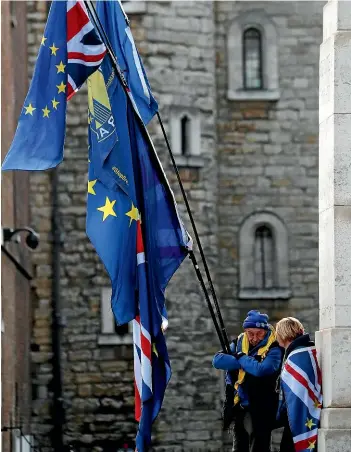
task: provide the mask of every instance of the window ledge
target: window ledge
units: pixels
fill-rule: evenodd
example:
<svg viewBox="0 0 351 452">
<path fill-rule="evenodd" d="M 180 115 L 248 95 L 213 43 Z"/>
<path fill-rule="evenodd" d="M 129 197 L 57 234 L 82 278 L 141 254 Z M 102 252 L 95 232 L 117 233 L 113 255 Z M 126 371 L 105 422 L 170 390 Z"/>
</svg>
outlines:
<svg viewBox="0 0 351 452">
<path fill-rule="evenodd" d="M 133 344 L 133 336 L 128 334 L 124 336 L 120 336 L 112 334 L 104 334 L 99 336 L 98 337 L 98 345 L 129 345 Z"/>
<path fill-rule="evenodd" d="M 264 90 L 251 90 L 253 91 L 239 90 L 234 91 L 228 89 L 227 96 L 229 100 L 246 101 L 275 101 L 279 100 L 280 96 L 280 90 L 270 90 L 272 91 Z"/>
<path fill-rule="evenodd" d="M 177 166 L 182 167 L 191 167 L 196 168 L 203 167 L 204 165 L 204 159 L 200 156 L 193 156 L 189 155 L 189 156 L 178 155 L 174 155 L 174 158 Z"/>
<path fill-rule="evenodd" d="M 122 4 L 124 10 L 126 14 L 141 14 L 146 12 L 146 1 L 139 0 L 132 0 Z"/>
<path fill-rule="evenodd" d="M 239 293 L 239 298 L 242 299 L 288 299 L 291 295 L 291 291 L 288 289 L 241 289 Z"/>
</svg>

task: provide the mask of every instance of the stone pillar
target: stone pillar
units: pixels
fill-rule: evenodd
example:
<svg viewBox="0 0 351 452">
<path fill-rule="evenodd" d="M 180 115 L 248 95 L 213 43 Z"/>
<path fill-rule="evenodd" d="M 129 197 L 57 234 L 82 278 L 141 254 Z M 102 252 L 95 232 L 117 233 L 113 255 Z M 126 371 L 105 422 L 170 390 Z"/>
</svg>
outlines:
<svg viewBox="0 0 351 452">
<path fill-rule="evenodd" d="M 347 1 L 330 0 L 324 7 L 323 40 L 320 51 L 320 114 L 319 181 L 319 286 L 320 330 L 316 336 L 323 376 L 323 389 L 324 403 L 319 434 L 319 452 L 351 452 L 351 446 L 351 3 Z"/>
</svg>

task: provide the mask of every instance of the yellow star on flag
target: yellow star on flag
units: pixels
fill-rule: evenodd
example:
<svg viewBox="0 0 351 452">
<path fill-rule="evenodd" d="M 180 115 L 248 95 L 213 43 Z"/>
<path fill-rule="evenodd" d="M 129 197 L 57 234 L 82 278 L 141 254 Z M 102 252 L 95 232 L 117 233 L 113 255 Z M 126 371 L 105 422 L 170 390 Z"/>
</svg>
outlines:
<svg viewBox="0 0 351 452">
<path fill-rule="evenodd" d="M 60 85 L 56 85 L 58 89 L 58 93 L 65 93 L 66 86 L 63 82 L 63 80 Z"/>
<path fill-rule="evenodd" d="M 103 216 L 103 222 L 109 215 L 117 217 L 117 216 L 113 209 L 114 205 L 116 202 L 116 200 L 110 201 L 108 197 L 106 195 L 106 201 L 104 206 L 97 208 L 97 210 L 102 211 L 104 215 Z"/>
<path fill-rule="evenodd" d="M 55 47 L 55 46 L 54 42 L 51 47 L 49 47 L 52 52 L 51 55 L 56 55 L 54 56 L 58 55 L 56 53 L 58 49 L 59 51 L 59 48 Z"/>
<path fill-rule="evenodd" d="M 61 102 L 56 101 L 55 97 L 52 101 L 51 100 L 54 109 L 57 109 L 57 105 Z"/>
<path fill-rule="evenodd" d="M 55 65 L 57 68 L 57 73 L 61 73 L 60 72 L 64 73 L 64 72 L 66 65 L 64 65 L 62 61 L 61 61 L 59 65 Z"/>
<path fill-rule="evenodd" d="M 88 193 L 93 194 L 91 195 L 96 195 L 94 188 L 93 188 L 97 181 L 97 178 L 96 180 L 88 181 Z"/>
<path fill-rule="evenodd" d="M 47 105 L 43 110 L 42 108 L 43 113 L 43 117 L 45 117 L 49 118 L 50 109 L 49 111 L 47 107 Z"/>
<path fill-rule="evenodd" d="M 310 450 L 311 450 L 315 449 L 316 442 L 315 440 L 311 442 L 309 440 L 309 445 L 307 449 Z"/>
<path fill-rule="evenodd" d="M 307 427 L 311 430 L 313 426 L 317 425 L 314 423 L 313 424 L 313 420 L 312 419 L 308 419 L 307 417 L 307 421 L 305 425 Z"/>
<path fill-rule="evenodd" d="M 158 353 L 157 349 L 155 344 L 152 344 L 153 354 L 154 352 L 157 357 L 159 356 Z"/>
<path fill-rule="evenodd" d="M 26 106 L 24 107 L 26 111 L 25 114 L 25 115 L 29 114 L 33 116 L 33 112 L 36 108 L 32 106 L 31 102 L 26 108 Z"/>
<path fill-rule="evenodd" d="M 137 221 L 139 218 L 139 214 L 138 210 L 134 205 L 132 202 L 132 206 L 130 211 L 125 214 L 126 216 L 130 217 L 130 222 L 129 226 L 131 226 L 133 220 Z"/>
<path fill-rule="evenodd" d="M 321 404 L 318 400 L 317 398 L 314 402 L 314 407 L 317 408 L 321 408 L 322 405 Z"/>
<path fill-rule="evenodd" d="M 43 36 L 41 41 L 41 45 L 45 45 L 45 41 L 48 39 Z"/>
</svg>

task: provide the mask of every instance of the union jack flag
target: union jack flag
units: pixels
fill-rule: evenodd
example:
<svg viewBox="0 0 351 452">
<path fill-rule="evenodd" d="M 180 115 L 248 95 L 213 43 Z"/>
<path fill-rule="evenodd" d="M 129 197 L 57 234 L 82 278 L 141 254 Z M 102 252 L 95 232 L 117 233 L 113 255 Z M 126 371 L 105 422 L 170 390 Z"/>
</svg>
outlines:
<svg viewBox="0 0 351 452">
<path fill-rule="evenodd" d="M 281 378 L 281 386 L 286 403 L 289 424 L 293 437 L 296 452 L 309 451 L 316 449 L 322 403 L 321 372 L 318 364 L 315 347 L 303 347 L 295 350 L 288 356 L 283 368 Z"/>
<path fill-rule="evenodd" d="M 70 99 L 79 89 L 86 80 L 100 65 L 106 53 L 106 48 L 100 39 L 90 19 L 84 3 L 76 0 L 69 0 L 67 3 L 67 92 L 67 98 Z"/>
<path fill-rule="evenodd" d="M 133 321 L 134 359 L 135 410 L 135 417 L 139 424 L 139 428 L 136 440 L 137 452 L 144 452 L 151 443 L 151 427 L 160 410 L 164 396 L 164 393 L 171 376 L 171 369 L 167 351 L 166 342 L 160 327 L 159 334 L 155 337 L 152 333 L 152 307 L 150 301 L 145 264 L 145 255 L 140 220 L 137 221 L 137 252 L 139 303 L 139 313 Z"/>
</svg>

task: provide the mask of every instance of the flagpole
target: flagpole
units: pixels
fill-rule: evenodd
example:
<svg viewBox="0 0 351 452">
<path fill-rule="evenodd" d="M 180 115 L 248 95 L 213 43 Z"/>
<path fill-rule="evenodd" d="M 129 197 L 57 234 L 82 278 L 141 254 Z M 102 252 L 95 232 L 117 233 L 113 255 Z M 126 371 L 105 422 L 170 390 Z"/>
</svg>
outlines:
<svg viewBox="0 0 351 452">
<path fill-rule="evenodd" d="M 208 282 L 209 282 L 211 291 L 216 309 L 221 329 L 226 346 L 223 350 L 227 349 L 230 353 L 230 349 L 228 337 L 219 305 L 215 290 L 210 273 L 204 253 L 198 232 L 192 214 L 185 190 L 181 180 L 178 168 L 176 164 L 164 126 L 158 111 L 157 115 L 163 134 L 169 153 L 178 181 L 182 194 L 194 232 L 195 237 L 199 250 L 203 263 Z"/>
<path fill-rule="evenodd" d="M 225 352 L 230 353 L 230 349 L 228 337 L 212 280 L 203 250 L 187 197 L 185 192 L 173 154 L 160 117 L 157 111 L 157 116 L 159 120 L 167 146 L 178 181 L 195 236 L 196 240 L 204 266 L 206 275 L 208 280 L 215 305 L 220 325 L 219 326 L 204 282 L 198 265 L 195 256 L 192 251 L 189 254 L 201 286 L 205 294 L 206 299 L 211 316 L 222 347 Z M 128 85 L 119 66 L 111 44 L 98 16 L 94 5 L 91 0 L 83 0 L 86 6 L 105 46 L 109 55 L 114 69 L 130 102 L 134 104 L 129 96 L 129 90 Z M 138 114 L 133 105 L 133 109 L 141 128 L 144 133 L 153 152 L 154 156 L 158 163 L 160 171 L 169 189 L 170 194 L 174 202 L 174 197 L 167 180 L 147 129 L 139 114 Z"/>
<path fill-rule="evenodd" d="M 211 303 L 210 298 L 203 279 L 201 272 L 199 267 L 194 253 L 191 250 L 189 253 L 189 257 L 192 262 L 198 279 L 204 293 L 208 308 L 210 312 L 216 331 L 220 341 L 221 345 L 223 351 L 228 350 L 230 352 L 229 341 L 227 345 L 226 343 L 219 326 Z"/>
</svg>

